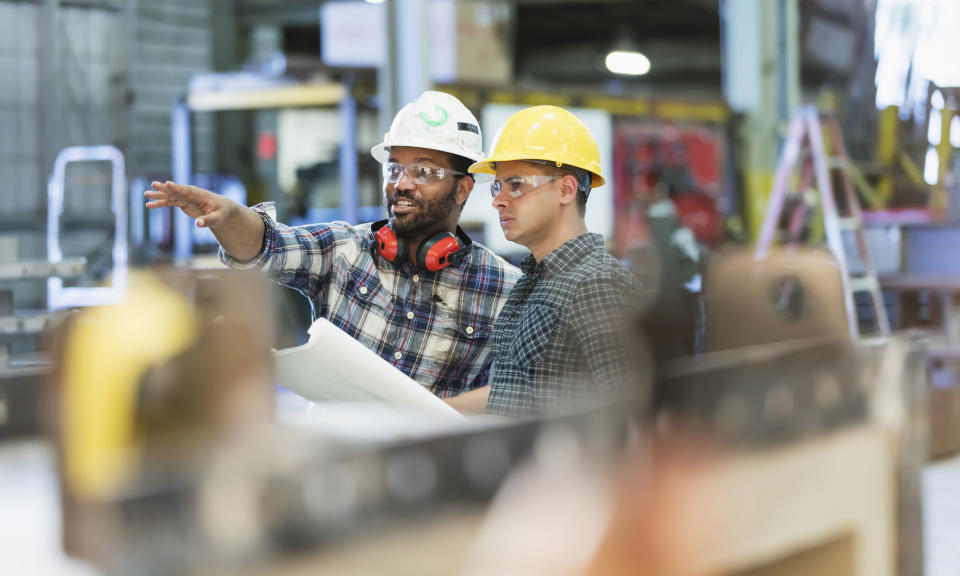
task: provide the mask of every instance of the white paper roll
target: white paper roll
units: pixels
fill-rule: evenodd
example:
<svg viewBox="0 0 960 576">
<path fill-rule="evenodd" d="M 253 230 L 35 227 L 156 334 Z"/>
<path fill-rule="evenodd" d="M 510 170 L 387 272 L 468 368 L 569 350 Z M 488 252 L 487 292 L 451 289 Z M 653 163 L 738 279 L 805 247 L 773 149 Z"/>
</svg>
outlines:
<svg viewBox="0 0 960 576">
<path fill-rule="evenodd" d="M 389 404 L 406 409 L 417 409 L 444 417 L 464 418 L 461 414 L 434 395 L 422 385 L 407 376 L 324 318 L 319 318 L 309 329 L 310 338 L 307 344 L 274 352 L 276 383 L 314 402 L 375 402 Z"/>
</svg>

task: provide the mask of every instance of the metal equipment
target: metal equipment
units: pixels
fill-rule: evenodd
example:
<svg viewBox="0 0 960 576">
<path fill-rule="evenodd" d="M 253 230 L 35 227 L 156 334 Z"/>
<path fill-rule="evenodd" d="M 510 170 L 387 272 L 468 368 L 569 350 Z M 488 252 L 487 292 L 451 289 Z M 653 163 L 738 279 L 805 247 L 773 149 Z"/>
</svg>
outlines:
<svg viewBox="0 0 960 576">
<path fill-rule="evenodd" d="M 782 574 L 776 569 L 847 576 L 894 576 L 897 548 L 903 565 L 918 561 L 919 514 L 918 415 L 910 395 L 922 366 L 913 343 L 853 346 L 843 321 L 818 322 L 843 309 L 840 275 L 832 260 L 816 253 L 787 270 L 774 255 L 758 263 L 750 254 L 726 260 L 706 284 L 708 302 L 730 304 L 740 323 L 764 326 L 762 343 L 719 339 L 733 346 L 674 362 L 660 371 L 652 420 L 628 402 L 540 420 L 465 421 L 424 434 L 370 441 L 277 425 L 266 415 L 270 378 L 260 361 L 268 347 L 254 332 L 265 320 L 245 316 L 260 309 L 232 272 L 208 281 L 180 273 L 148 290 L 131 279 L 131 306 L 80 317 L 64 340 L 58 374 L 63 427 L 60 431 L 67 549 L 92 560 L 109 574 L 315 574 L 372 573 L 461 574 L 500 573 L 549 574 L 550 560 L 579 552 L 625 569 L 647 566 L 656 551 L 696 573 Z M 564 564 L 565 574 L 614 574 L 579 564 Z M 543 535 L 530 526 L 557 528 L 558 537 L 538 549 Z M 706 540 L 683 538 L 694 525 L 708 529 Z M 777 290 L 784 275 L 791 276 L 796 292 Z M 686 541 L 704 543 L 688 553 L 671 544 Z M 904 518 L 911 528 L 897 535 L 894 519 Z M 744 272 L 744 261 L 768 273 Z M 742 289 L 747 276 L 760 292 Z M 912 567 L 901 576 L 920 576 Z"/>
<path fill-rule="evenodd" d="M 845 307 L 850 336 L 855 341 L 863 337 L 889 335 L 890 329 L 876 272 L 868 253 L 859 201 L 846 168 L 849 162 L 839 127 L 833 118 L 823 118 L 815 108 L 807 107 L 800 110 L 791 122 L 778 165 L 763 224 L 756 248 L 756 257 L 763 260 L 774 241 L 791 181 L 798 166 L 800 170 L 798 191 L 802 194 L 806 192 L 811 179 L 815 177 L 822 212 L 827 245 L 837 262 L 842 275 Z M 806 218 L 806 207 L 801 201 L 789 217 L 789 242 L 799 242 Z M 861 313 L 861 302 L 865 299 L 869 302 L 863 307 L 869 309 L 869 315 Z M 835 177 L 839 178 L 841 186 L 838 195 L 834 188 Z M 847 250 L 852 239 L 855 253 L 852 257 Z M 824 142 L 827 135 L 830 148 Z"/>
<path fill-rule="evenodd" d="M 113 217 L 113 239 L 110 254 L 112 260 L 106 285 L 91 287 L 65 287 L 61 277 L 51 276 L 47 282 L 48 308 L 54 310 L 82 306 L 90 306 L 114 303 L 120 300 L 125 293 L 127 272 L 127 209 L 124 159 L 122 153 L 113 146 L 65 147 L 57 156 L 48 187 L 47 254 L 49 262 L 58 263 L 64 260 L 64 245 L 61 221 L 64 215 L 67 181 L 66 172 L 69 164 L 107 162 L 111 165 L 109 206 Z"/>
<path fill-rule="evenodd" d="M 67 258 L 54 263 L 43 260 L 16 260 L 19 251 L 17 239 L 12 237 L 2 237 L 1 257 L 9 257 L 9 261 L 0 261 L 0 317 L 0 439 L 37 435 L 40 431 L 40 401 L 43 385 L 49 375 L 49 365 L 45 356 L 45 339 L 62 320 L 64 313 L 29 309 L 16 301 L 15 294 L 20 286 L 45 282 L 51 277 L 74 278 L 82 275 L 85 265 L 83 258 Z"/>
</svg>

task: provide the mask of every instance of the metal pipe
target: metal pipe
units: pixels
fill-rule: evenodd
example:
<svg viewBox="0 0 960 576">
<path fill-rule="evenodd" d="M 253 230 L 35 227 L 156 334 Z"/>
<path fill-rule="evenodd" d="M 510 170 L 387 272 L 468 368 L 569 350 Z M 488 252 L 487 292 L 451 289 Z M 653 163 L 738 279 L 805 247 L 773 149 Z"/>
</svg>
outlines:
<svg viewBox="0 0 960 576">
<path fill-rule="evenodd" d="M 172 172 L 174 181 L 182 185 L 190 185 L 192 168 L 191 163 L 191 114 L 185 96 L 181 96 L 171 112 L 171 130 Z M 174 262 L 183 266 L 190 258 L 192 251 L 192 240 L 193 224 L 188 216 L 180 210 L 174 210 L 174 224 L 173 228 L 174 242 Z"/>
<path fill-rule="evenodd" d="M 339 160 L 339 172 L 341 188 L 341 206 L 343 219 L 352 224 L 358 223 L 358 169 L 356 137 L 356 103 L 352 93 L 352 79 L 348 77 L 343 80 L 344 94 L 340 101 L 339 108 L 341 124 L 341 136 Z"/>
</svg>

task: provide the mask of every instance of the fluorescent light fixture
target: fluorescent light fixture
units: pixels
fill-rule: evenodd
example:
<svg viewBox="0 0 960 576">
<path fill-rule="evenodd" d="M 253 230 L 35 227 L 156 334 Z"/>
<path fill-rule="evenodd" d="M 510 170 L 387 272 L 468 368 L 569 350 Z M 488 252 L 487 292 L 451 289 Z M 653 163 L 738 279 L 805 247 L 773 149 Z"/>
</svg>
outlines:
<svg viewBox="0 0 960 576">
<path fill-rule="evenodd" d="M 366 0 L 367 3 L 376 4 L 381 4 L 385 1 L 383 0 Z"/>
<path fill-rule="evenodd" d="M 930 145 L 937 146 L 941 143 L 942 121 L 942 114 L 939 109 L 934 108 L 930 112 L 928 131 L 928 141 Z"/>
<path fill-rule="evenodd" d="M 937 184 L 939 177 L 939 157 L 936 148 L 932 147 L 928 148 L 925 160 L 924 173 L 924 180 L 928 185 L 933 186 Z"/>
<path fill-rule="evenodd" d="M 623 75 L 640 76 L 648 73 L 651 67 L 650 60 L 640 52 L 632 51 L 614 50 L 607 54 L 605 60 L 605 64 L 608 70 L 613 73 Z"/>
<path fill-rule="evenodd" d="M 931 97 L 931 105 L 934 109 L 939 110 L 943 110 L 945 104 L 945 100 L 943 95 L 940 90 L 935 90 Z"/>
</svg>

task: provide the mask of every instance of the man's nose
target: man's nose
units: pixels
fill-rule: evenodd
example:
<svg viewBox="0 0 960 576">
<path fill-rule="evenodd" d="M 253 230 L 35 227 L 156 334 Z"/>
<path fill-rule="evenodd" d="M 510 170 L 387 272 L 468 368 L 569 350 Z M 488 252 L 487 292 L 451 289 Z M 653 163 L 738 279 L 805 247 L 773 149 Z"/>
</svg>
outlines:
<svg viewBox="0 0 960 576">
<path fill-rule="evenodd" d="M 504 207 L 509 203 L 510 196 L 506 194 L 505 190 L 501 189 L 492 200 L 492 206 L 497 209 Z"/>
</svg>

